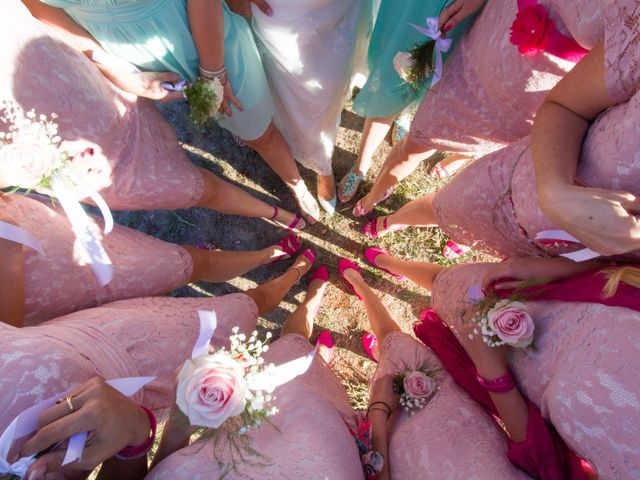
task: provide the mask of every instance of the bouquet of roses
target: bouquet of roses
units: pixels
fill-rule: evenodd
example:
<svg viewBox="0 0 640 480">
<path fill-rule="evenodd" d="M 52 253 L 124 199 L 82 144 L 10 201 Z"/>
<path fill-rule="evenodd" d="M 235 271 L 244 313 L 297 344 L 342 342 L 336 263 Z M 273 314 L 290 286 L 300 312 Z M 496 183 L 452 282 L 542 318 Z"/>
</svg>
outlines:
<svg viewBox="0 0 640 480">
<path fill-rule="evenodd" d="M 425 363 L 414 369 L 409 369 L 395 377 L 394 382 L 394 391 L 400 396 L 399 404 L 411 417 L 420 410 L 434 397 L 438 390 L 438 384 L 437 379 L 439 370 Z"/>
<path fill-rule="evenodd" d="M 533 343 L 535 326 L 532 318 L 528 313 L 526 305 L 519 301 L 522 297 L 515 293 L 508 298 L 502 299 L 492 295 L 486 296 L 482 293 L 478 293 L 479 286 L 474 286 L 470 288 L 469 297 L 476 307 L 474 319 L 480 325 L 480 331 L 474 330 L 475 335 L 481 333 L 484 341 L 490 348 L 505 345 L 518 348 L 524 348 L 529 346 Z"/>
<path fill-rule="evenodd" d="M 0 123 L 8 124 L 8 132 L 0 132 L 0 180 L 3 184 L 28 190 L 35 189 L 52 193 L 53 182 L 57 181 L 69 189 L 77 189 L 86 190 L 87 174 L 102 168 L 92 148 L 87 148 L 73 155 L 61 147 L 62 140 L 58 133 L 57 116 L 54 112 L 49 116 L 36 113 L 34 109 L 24 113 L 20 107 L 5 103 L 0 118 Z"/>
<path fill-rule="evenodd" d="M 265 363 L 262 355 L 269 347 L 259 338 L 256 330 L 248 338 L 234 326 L 230 340 L 230 348 L 213 349 L 209 343 L 217 324 L 215 312 L 199 311 L 201 329 L 199 338 L 193 350 L 191 359 L 186 361 L 177 377 L 176 403 L 180 411 L 192 426 L 198 427 L 201 434 L 213 440 L 214 456 L 218 462 L 223 476 L 236 468 L 237 463 L 247 460 L 245 455 L 262 457 L 251 445 L 251 437 L 247 434 L 250 430 L 259 428 L 264 421 L 270 423 L 268 418 L 279 411 L 272 403 L 275 399 L 273 392 L 275 388 L 306 372 L 316 354 L 316 349 L 305 356 L 277 366 Z M 271 333 L 266 333 L 266 340 L 271 339 Z"/>
</svg>

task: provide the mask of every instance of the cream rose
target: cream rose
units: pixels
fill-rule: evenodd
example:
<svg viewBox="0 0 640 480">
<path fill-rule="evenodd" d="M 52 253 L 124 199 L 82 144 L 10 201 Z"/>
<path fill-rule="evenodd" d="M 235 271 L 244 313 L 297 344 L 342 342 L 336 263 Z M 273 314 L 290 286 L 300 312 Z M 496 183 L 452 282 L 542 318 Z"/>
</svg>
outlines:
<svg viewBox="0 0 640 480">
<path fill-rule="evenodd" d="M 393 60 L 393 64 L 394 68 L 400 77 L 406 82 L 409 80 L 409 73 L 412 67 L 412 63 L 411 54 L 408 52 L 404 52 L 400 51 L 394 56 Z"/>
<path fill-rule="evenodd" d="M 519 302 L 509 302 L 509 300 L 502 300 L 495 305 L 487 314 L 488 325 L 502 341 L 511 346 L 521 348 L 527 347 L 532 343 L 534 336 L 534 324 L 531 316 L 527 313 L 525 305 Z"/>
<path fill-rule="evenodd" d="M 181 411 L 188 416 L 191 425 L 212 428 L 217 428 L 229 418 L 240 414 L 244 411 L 247 388 L 244 378 L 244 371 L 240 364 L 221 351 L 212 355 L 204 355 L 185 362 L 178 376 L 178 383 L 176 395 L 176 402 Z"/>
<path fill-rule="evenodd" d="M 414 371 L 406 375 L 403 382 L 405 394 L 415 398 L 422 398 L 431 396 L 433 394 L 435 387 L 435 383 L 433 380 L 423 373 L 418 371 Z"/>
<path fill-rule="evenodd" d="M 43 178 L 49 174 L 53 168 L 57 167 L 59 162 L 57 151 L 50 146 L 36 143 L 27 143 L 18 141 L 4 146 L 0 149 L 0 184 L 7 186 L 14 186 L 26 188 L 36 188 Z"/>
</svg>

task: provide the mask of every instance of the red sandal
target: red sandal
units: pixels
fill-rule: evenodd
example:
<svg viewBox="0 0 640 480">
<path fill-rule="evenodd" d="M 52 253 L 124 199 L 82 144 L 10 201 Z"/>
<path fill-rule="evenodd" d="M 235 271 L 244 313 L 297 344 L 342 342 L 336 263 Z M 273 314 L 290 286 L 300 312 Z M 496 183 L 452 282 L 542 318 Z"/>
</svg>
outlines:
<svg viewBox="0 0 640 480">
<path fill-rule="evenodd" d="M 373 362 L 378 363 L 378 360 L 373 353 L 373 349 L 378 347 L 378 343 L 377 338 L 373 333 L 368 332 L 362 335 L 362 344 L 364 349 L 368 356 Z"/>
<path fill-rule="evenodd" d="M 295 214 L 293 221 L 286 227 L 289 230 L 301 230 L 306 227 L 306 223 L 300 214 Z M 285 225 L 275 220 L 279 213 L 279 207 L 273 206 L 274 211 L 273 215 L 269 219 L 281 225 Z"/>
<path fill-rule="evenodd" d="M 296 234 L 289 234 L 273 246 L 279 246 L 284 252 L 273 259 L 269 264 L 270 265 L 275 263 L 292 257 L 300 248 L 302 244 L 302 240 L 300 235 Z"/>
<path fill-rule="evenodd" d="M 382 248 L 372 247 L 366 248 L 364 253 L 365 257 L 370 264 L 379 269 L 389 274 L 396 279 L 400 281 L 406 280 L 406 276 L 396 274 L 387 269 L 376 264 L 375 259 L 380 255 L 389 255 L 389 253 Z"/>
<path fill-rule="evenodd" d="M 376 239 L 385 234 L 406 229 L 409 226 L 405 225 L 393 225 L 390 229 L 388 226 L 388 221 L 389 215 L 384 216 L 383 225 L 384 234 L 379 234 L 377 229 L 377 225 L 378 219 L 383 217 L 377 217 L 373 219 L 366 223 L 362 228 L 362 232 L 365 236 Z"/>
<path fill-rule="evenodd" d="M 355 296 L 362 302 L 362 297 L 358 294 L 352 284 L 346 278 L 344 275 L 344 272 L 349 269 L 353 269 L 358 272 L 360 271 L 358 266 L 350 260 L 345 258 L 341 258 L 338 263 L 339 273 L 341 277 L 345 280 L 350 287 Z"/>
<path fill-rule="evenodd" d="M 384 194 L 382 198 L 372 206 L 372 208 L 368 210 L 364 210 L 362 206 L 362 199 L 358 200 L 353 209 L 352 213 L 354 217 L 360 217 L 369 215 L 377 205 L 385 200 L 390 197 L 394 190 L 393 186 L 387 189 Z"/>
</svg>

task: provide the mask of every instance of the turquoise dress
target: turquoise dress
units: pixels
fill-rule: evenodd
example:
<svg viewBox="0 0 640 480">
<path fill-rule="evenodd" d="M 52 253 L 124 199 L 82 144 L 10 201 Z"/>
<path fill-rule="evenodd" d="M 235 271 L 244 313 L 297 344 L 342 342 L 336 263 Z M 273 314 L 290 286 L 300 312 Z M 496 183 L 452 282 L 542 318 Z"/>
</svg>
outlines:
<svg viewBox="0 0 640 480">
<path fill-rule="evenodd" d="M 64 9 L 73 19 L 93 36 L 109 54 L 126 60 L 143 70 L 176 72 L 186 79 L 195 80 L 198 75 L 198 53 L 190 32 L 187 11 L 187 0 L 41 0 L 46 4 Z M 225 63 L 234 94 L 244 108 L 241 112 L 232 105 L 232 118 L 221 115 L 217 123 L 244 140 L 255 140 L 265 132 L 275 113 L 275 109 L 257 48 L 248 22 L 242 17 L 231 12 L 225 2 L 222 2 L 224 15 L 224 45 Z"/>
<path fill-rule="evenodd" d="M 410 25 L 424 26 L 428 17 L 437 17 L 452 0 L 382 0 L 368 49 L 368 57 L 369 77 L 354 101 L 353 108 L 360 115 L 371 118 L 381 118 L 400 114 L 409 107 L 421 101 L 431 81 L 429 78 L 424 87 L 417 91 L 407 84 L 394 69 L 393 60 L 397 53 L 402 51 L 407 52 L 417 44 L 424 41 L 428 38 Z M 472 18 L 467 18 L 446 35 L 453 40 L 451 48 L 443 56 L 444 61 L 450 54 Z"/>
</svg>

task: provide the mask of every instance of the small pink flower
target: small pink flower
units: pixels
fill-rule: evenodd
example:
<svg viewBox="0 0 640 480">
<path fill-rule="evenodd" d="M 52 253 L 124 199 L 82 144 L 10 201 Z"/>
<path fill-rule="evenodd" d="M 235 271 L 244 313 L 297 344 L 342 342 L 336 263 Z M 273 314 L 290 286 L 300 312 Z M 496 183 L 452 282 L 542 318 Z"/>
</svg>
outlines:
<svg viewBox="0 0 640 480">
<path fill-rule="evenodd" d="M 554 22 L 549 16 L 545 7 L 539 4 L 535 4 L 526 7 L 519 11 L 511 27 L 510 42 L 518 47 L 518 51 L 523 55 L 528 56 L 535 56 L 543 52 L 549 35 L 555 30 L 555 26 Z"/>
<path fill-rule="evenodd" d="M 527 313 L 525 305 L 519 302 L 509 302 L 509 300 L 502 300 L 495 305 L 487 314 L 488 322 L 489 326 L 501 340 L 513 347 L 523 348 L 528 346 L 532 343 L 534 336 L 534 324 L 531 316 Z"/>
<path fill-rule="evenodd" d="M 425 374 L 419 371 L 414 371 L 406 375 L 403 382 L 405 394 L 415 398 L 419 398 L 428 397 L 432 395 L 436 386 L 435 382 Z"/>
<path fill-rule="evenodd" d="M 178 383 L 176 395 L 176 402 L 181 411 L 189 418 L 191 425 L 212 428 L 217 428 L 230 417 L 236 416 L 244 411 L 247 391 L 243 367 L 237 362 L 224 353 L 216 353 L 212 355 L 203 355 L 192 360 L 185 362 L 178 376 Z"/>
</svg>

